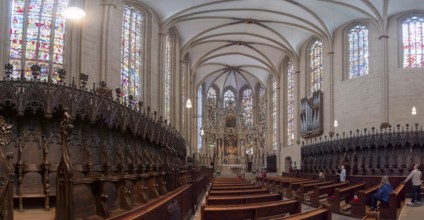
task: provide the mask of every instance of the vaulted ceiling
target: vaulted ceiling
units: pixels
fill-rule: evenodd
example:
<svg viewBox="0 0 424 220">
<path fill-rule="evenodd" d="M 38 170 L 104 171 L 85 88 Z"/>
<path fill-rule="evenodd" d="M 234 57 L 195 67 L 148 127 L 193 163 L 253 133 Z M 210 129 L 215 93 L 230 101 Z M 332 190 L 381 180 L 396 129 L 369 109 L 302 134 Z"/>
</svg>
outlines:
<svg viewBox="0 0 424 220">
<path fill-rule="evenodd" d="M 286 57 L 290 57 L 297 63 L 301 48 L 312 36 L 319 36 L 327 46 L 333 42 L 333 31 L 347 22 L 358 19 L 366 19 L 373 23 L 384 36 L 389 17 L 402 11 L 424 9 L 423 0 L 139 0 L 153 9 L 161 20 L 161 26 L 163 34 L 171 27 L 175 27 L 180 37 L 182 45 L 181 53 L 183 57 L 186 53 L 190 53 L 192 81 L 197 84 L 205 82 L 208 88 L 213 83 L 221 89 L 227 86 L 232 86 L 237 89 L 247 85 L 253 88 L 259 82 L 265 86 L 270 73 L 278 77 L 280 66 Z"/>
</svg>

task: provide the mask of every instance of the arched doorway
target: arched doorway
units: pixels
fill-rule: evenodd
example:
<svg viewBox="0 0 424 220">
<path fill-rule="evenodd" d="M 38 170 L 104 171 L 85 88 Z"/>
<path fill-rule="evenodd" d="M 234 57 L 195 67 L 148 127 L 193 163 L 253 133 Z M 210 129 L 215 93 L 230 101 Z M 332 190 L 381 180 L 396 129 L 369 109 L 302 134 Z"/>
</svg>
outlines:
<svg viewBox="0 0 424 220">
<path fill-rule="evenodd" d="M 285 169 L 284 168 L 285 172 L 290 172 L 290 168 L 292 163 L 291 157 L 285 157 L 285 167 L 284 165 Z"/>
</svg>

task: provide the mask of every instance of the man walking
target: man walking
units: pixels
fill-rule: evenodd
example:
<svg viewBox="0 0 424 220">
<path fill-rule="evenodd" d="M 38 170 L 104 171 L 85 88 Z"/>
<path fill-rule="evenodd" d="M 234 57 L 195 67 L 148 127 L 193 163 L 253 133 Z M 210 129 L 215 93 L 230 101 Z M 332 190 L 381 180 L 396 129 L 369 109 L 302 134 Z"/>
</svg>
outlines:
<svg viewBox="0 0 424 220">
<path fill-rule="evenodd" d="M 419 164 L 415 164 L 414 167 L 414 168 L 408 176 L 403 183 L 406 184 L 411 178 L 412 180 L 412 198 L 411 202 L 408 203 L 408 205 L 414 205 L 415 203 L 419 204 L 421 199 L 421 192 L 420 192 L 422 181 L 422 172 L 417 168 L 419 168 Z"/>
</svg>

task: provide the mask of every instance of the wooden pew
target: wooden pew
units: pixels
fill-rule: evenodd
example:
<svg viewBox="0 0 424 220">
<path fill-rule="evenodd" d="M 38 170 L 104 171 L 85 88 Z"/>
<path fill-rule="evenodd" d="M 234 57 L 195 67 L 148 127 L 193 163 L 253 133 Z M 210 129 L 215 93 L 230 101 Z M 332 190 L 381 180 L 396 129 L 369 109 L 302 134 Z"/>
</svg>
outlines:
<svg viewBox="0 0 424 220">
<path fill-rule="evenodd" d="M 402 209 L 403 205 L 405 201 L 405 196 L 404 189 L 405 191 L 405 186 L 404 184 L 400 184 L 389 196 L 389 201 L 387 205 L 382 203 L 380 205 L 380 209 L 379 207 L 380 213 L 380 218 L 383 219 L 397 219 Z"/>
<path fill-rule="evenodd" d="M 378 191 L 380 185 L 376 185 L 374 186 L 369 188 L 365 190 L 359 190 L 357 193 L 357 197 L 358 195 L 359 202 L 350 202 L 351 206 L 351 215 L 358 217 L 362 217 L 365 216 L 366 210 L 366 205 L 371 203 L 371 195 Z"/>
<path fill-rule="evenodd" d="M 366 184 L 362 183 L 358 183 L 353 185 L 342 188 L 336 188 L 332 197 L 328 197 L 328 200 L 331 206 L 331 208 L 332 212 L 339 213 L 340 211 L 340 202 L 344 199 L 347 205 L 354 197 L 355 193 L 359 190 L 363 190 Z"/>
<path fill-rule="evenodd" d="M 331 212 L 329 209 L 325 208 L 319 208 L 310 211 L 292 215 L 284 217 L 278 218 L 273 218 L 270 220 L 330 220 L 332 219 Z"/>
<path fill-rule="evenodd" d="M 233 183 L 227 182 L 229 183 L 212 183 L 211 186 L 251 186 L 252 184 L 247 182 Z"/>
<path fill-rule="evenodd" d="M 214 183 L 235 183 L 246 182 L 246 180 L 237 178 L 216 178 L 211 182 Z"/>
<path fill-rule="evenodd" d="M 229 205 L 246 204 L 259 203 L 275 201 L 279 201 L 283 200 L 283 195 L 281 194 L 271 194 L 268 193 L 264 194 L 243 195 L 237 196 L 207 196 L 205 202 L 206 200 L 206 205 Z"/>
<path fill-rule="evenodd" d="M 258 185 L 248 185 L 246 186 L 211 186 L 211 190 L 237 190 L 254 189 L 259 189 L 262 187 Z"/>
<path fill-rule="evenodd" d="M 279 188 L 279 190 L 284 192 L 284 189 L 287 189 L 289 187 L 290 183 L 301 182 L 308 180 L 310 179 L 298 178 L 291 178 L 287 179 L 288 178 L 284 179 L 276 180 L 274 186 Z"/>
<path fill-rule="evenodd" d="M 344 187 L 348 186 L 348 182 L 342 182 L 344 183 L 339 183 L 321 186 L 315 186 L 314 189 L 314 194 L 311 195 L 311 199 L 310 201 L 312 206 L 318 208 L 320 205 L 320 196 L 323 195 L 327 194 L 328 195 L 332 195 L 334 192 L 335 188 Z"/>
<path fill-rule="evenodd" d="M 296 214 L 301 212 L 301 203 L 297 200 L 285 200 L 287 201 L 282 201 L 250 204 L 225 206 L 201 206 L 201 220 L 230 220 L 253 219 L 257 219 L 267 217 L 277 217 L 282 215 L 286 213 Z"/>
<path fill-rule="evenodd" d="M 302 202 L 304 201 L 305 193 L 309 193 L 307 192 L 314 190 L 314 187 L 317 186 L 321 186 L 325 185 L 334 184 L 334 181 L 326 181 L 324 182 L 311 183 L 305 184 L 301 184 L 297 194 L 296 196 L 299 201 Z"/>
<path fill-rule="evenodd" d="M 258 194 L 268 193 L 271 191 L 268 189 L 250 189 L 248 190 L 210 190 L 208 194 L 208 195 L 213 196 L 224 196 L 239 195 Z"/>
<path fill-rule="evenodd" d="M 294 198 L 293 197 L 293 191 L 298 192 L 296 191 L 300 188 L 301 184 L 318 183 L 318 180 L 305 180 L 307 181 L 295 182 L 291 182 L 290 181 L 289 186 L 286 190 L 286 197 L 290 199 Z"/>
</svg>

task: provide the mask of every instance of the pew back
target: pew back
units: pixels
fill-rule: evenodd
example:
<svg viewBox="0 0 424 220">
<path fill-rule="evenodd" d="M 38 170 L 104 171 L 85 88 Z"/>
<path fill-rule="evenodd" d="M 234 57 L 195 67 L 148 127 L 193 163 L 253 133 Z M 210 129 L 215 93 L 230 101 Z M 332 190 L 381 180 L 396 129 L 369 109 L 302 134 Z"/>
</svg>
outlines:
<svg viewBox="0 0 424 220">
<path fill-rule="evenodd" d="M 400 184 L 389 196 L 389 201 L 387 205 L 383 204 L 380 205 L 380 218 L 383 219 L 396 219 L 399 215 L 405 200 L 405 194 L 404 192 L 405 186 L 404 184 Z"/>
<path fill-rule="evenodd" d="M 280 194 L 270 194 L 266 193 L 268 194 L 260 194 L 237 196 L 207 196 L 205 202 L 206 200 L 206 205 L 229 205 L 246 204 L 259 203 L 283 200 L 283 196 Z"/>
<path fill-rule="evenodd" d="M 331 220 L 331 212 L 329 209 L 325 208 L 318 208 L 320 209 L 315 209 L 307 212 L 296 214 L 280 218 L 274 218 L 270 220 Z"/>
<path fill-rule="evenodd" d="M 354 202 L 351 202 L 351 214 L 355 216 L 361 217 L 365 215 L 365 211 L 366 205 L 371 203 L 371 195 L 375 193 L 378 189 L 380 185 L 376 185 L 374 186 L 369 188 L 365 190 L 359 190 L 357 193 L 357 194 L 359 201 L 358 203 Z"/>
<path fill-rule="evenodd" d="M 276 217 L 280 216 L 286 213 L 295 214 L 301 212 L 301 205 L 299 201 L 295 200 L 285 200 L 287 201 L 269 202 L 265 203 L 247 204 L 242 205 L 222 206 L 201 206 L 201 219 L 204 220 L 229 220 L 256 219 L 275 216 Z"/>
<path fill-rule="evenodd" d="M 257 194 L 269 193 L 271 191 L 268 189 L 250 189 L 246 190 L 210 190 L 209 193 L 210 196 L 225 196 L 238 195 Z"/>
</svg>

